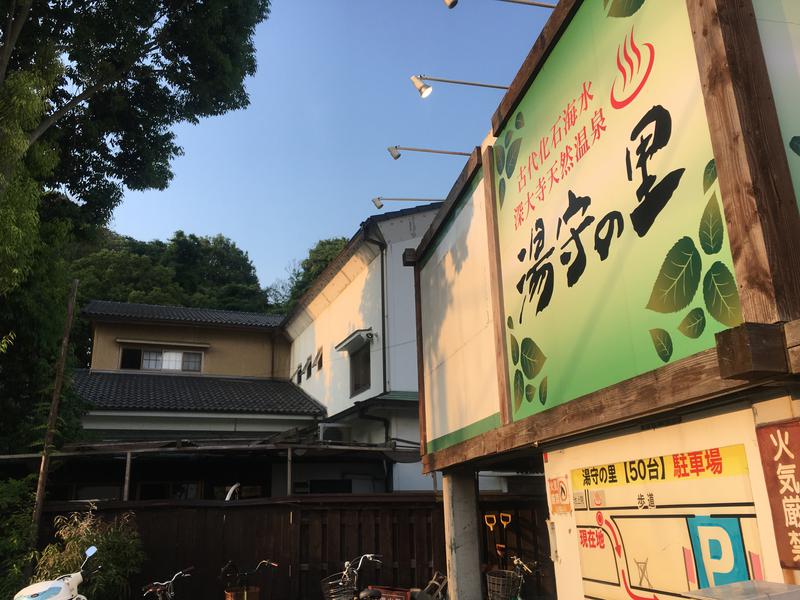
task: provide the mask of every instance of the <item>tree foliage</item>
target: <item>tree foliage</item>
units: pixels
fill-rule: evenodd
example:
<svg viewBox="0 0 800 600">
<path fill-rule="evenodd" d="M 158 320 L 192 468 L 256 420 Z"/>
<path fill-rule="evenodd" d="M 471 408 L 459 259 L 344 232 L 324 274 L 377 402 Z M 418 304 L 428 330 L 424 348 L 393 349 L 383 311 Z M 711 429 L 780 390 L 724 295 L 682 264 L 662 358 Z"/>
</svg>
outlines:
<svg viewBox="0 0 800 600">
<path fill-rule="evenodd" d="M 270 0 L 98 0 L 90 3 L 77 0 L 0 0 L 0 24 L 2 31 L 0 50 L 0 267 L 0 295 L 15 287 L 26 275 L 36 242 L 36 206 L 42 190 L 60 190 L 80 206 L 83 220 L 104 224 L 122 197 L 123 189 L 165 189 L 172 176 L 170 161 L 181 152 L 171 127 L 180 121 L 196 122 L 201 118 L 244 107 L 249 103 L 243 80 L 257 69 L 253 41 L 255 26 L 268 16 Z"/>
<path fill-rule="evenodd" d="M 133 512 L 127 512 L 107 521 L 91 511 L 55 517 L 56 541 L 44 548 L 38 557 L 34 581 L 51 580 L 61 575 L 76 572 L 85 558 L 84 553 L 89 546 L 97 546 L 98 552 L 94 561 L 103 568 L 82 585 L 81 592 L 93 600 L 119 600 L 131 597 L 130 578 L 139 571 L 145 557 Z"/>
<path fill-rule="evenodd" d="M 34 500 L 35 476 L 31 475 L 23 479 L 11 479 L 0 481 L 0 598 L 12 598 L 26 583 L 24 572 L 32 557 L 34 550 L 31 543 L 32 523 L 31 518 Z"/>
</svg>

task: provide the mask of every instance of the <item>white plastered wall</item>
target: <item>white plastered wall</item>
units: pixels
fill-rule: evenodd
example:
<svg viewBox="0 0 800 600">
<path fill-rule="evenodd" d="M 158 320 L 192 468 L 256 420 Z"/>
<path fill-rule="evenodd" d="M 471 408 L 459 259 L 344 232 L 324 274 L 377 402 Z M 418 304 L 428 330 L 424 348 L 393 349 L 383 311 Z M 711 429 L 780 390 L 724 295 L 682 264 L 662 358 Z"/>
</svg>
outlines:
<svg viewBox="0 0 800 600">
<path fill-rule="evenodd" d="M 708 413 L 676 425 L 645 431 L 633 431 L 548 452 L 545 473 L 547 478 L 569 476 L 572 470 L 604 464 L 740 444 L 745 446 L 750 483 L 756 512 L 765 579 L 769 581 L 784 581 L 778 558 L 768 496 L 755 431 L 755 425 L 767 415 L 770 421 L 791 416 L 791 402 L 788 397 L 722 413 Z M 555 527 L 557 559 L 555 566 L 558 598 L 582 598 L 584 593 L 580 563 L 580 551 L 574 513 L 554 514 L 551 506 L 550 511 Z M 765 413 L 760 418 L 759 411 Z"/>
</svg>

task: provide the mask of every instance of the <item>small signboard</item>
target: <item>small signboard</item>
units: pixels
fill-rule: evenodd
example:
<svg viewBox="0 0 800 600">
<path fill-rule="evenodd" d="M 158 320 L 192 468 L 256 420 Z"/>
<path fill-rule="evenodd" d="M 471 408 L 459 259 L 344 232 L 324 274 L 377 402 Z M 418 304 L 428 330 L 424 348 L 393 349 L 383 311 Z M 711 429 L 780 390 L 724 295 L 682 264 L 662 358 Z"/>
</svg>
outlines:
<svg viewBox="0 0 800 600">
<path fill-rule="evenodd" d="M 572 512 L 572 508 L 570 500 L 570 494 L 568 484 L 568 476 L 565 475 L 560 477 L 548 478 L 548 486 L 550 497 L 551 514 L 563 514 Z"/>
<path fill-rule="evenodd" d="M 783 567 L 793 569 L 800 568 L 800 482 L 797 478 L 798 459 L 800 459 L 800 419 L 757 427 L 757 436 L 770 504 L 780 561 Z"/>
</svg>

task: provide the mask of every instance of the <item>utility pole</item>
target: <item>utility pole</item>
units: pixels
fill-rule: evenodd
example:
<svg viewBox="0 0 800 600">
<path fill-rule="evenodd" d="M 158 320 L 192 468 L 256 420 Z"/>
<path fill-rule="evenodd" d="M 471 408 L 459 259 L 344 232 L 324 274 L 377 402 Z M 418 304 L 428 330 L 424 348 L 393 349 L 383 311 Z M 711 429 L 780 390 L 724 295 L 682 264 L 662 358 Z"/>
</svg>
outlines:
<svg viewBox="0 0 800 600">
<path fill-rule="evenodd" d="M 74 313 L 78 285 L 79 281 L 75 279 L 72 283 L 68 304 L 65 324 L 59 356 L 56 368 L 56 372 L 48 421 L 45 435 L 34 507 L 32 535 L 34 543 L 37 539 L 43 506 L 49 466 L 50 454 L 56 427 L 67 352 Z"/>
</svg>

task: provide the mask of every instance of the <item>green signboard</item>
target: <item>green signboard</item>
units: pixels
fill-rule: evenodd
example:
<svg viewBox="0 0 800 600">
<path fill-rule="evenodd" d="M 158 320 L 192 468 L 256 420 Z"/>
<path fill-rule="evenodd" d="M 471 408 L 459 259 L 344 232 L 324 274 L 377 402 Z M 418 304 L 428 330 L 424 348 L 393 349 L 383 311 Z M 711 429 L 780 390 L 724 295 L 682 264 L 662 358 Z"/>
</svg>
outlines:
<svg viewBox="0 0 800 600">
<path fill-rule="evenodd" d="M 800 95 L 800 2 L 796 0 L 754 0 L 753 4 L 780 125 L 783 143 L 786 150 L 797 202 L 800 207 L 800 111 L 797 107 L 797 100 Z"/>
<path fill-rule="evenodd" d="M 715 332 L 741 323 L 741 312 L 686 3 L 660 0 L 584 0 L 494 145 L 497 218 L 513 418 L 518 420 L 712 347 Z"/>
</svg>

